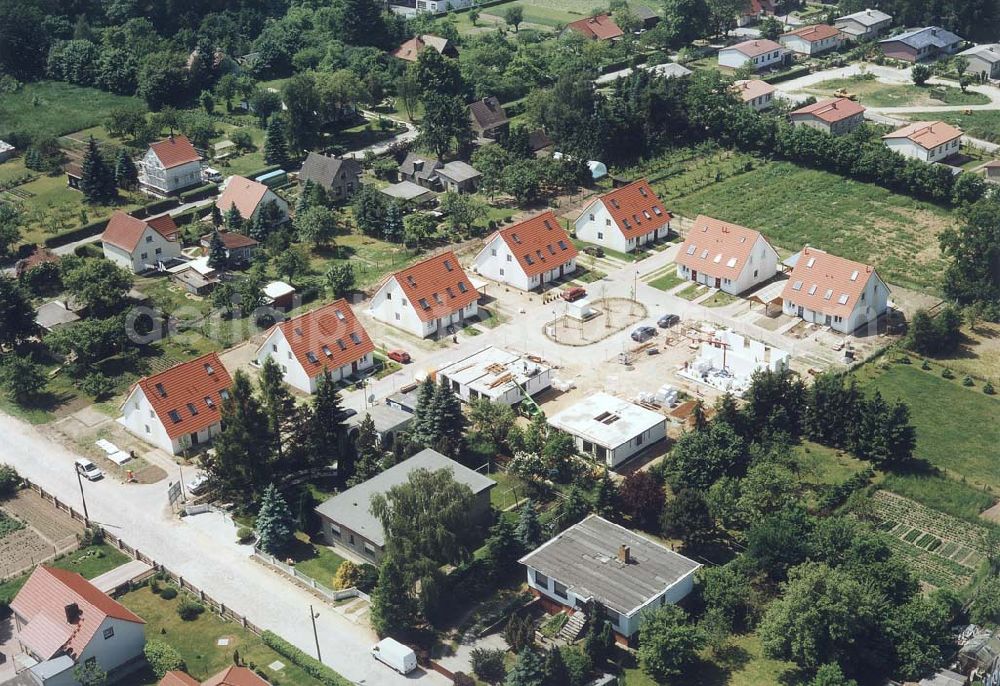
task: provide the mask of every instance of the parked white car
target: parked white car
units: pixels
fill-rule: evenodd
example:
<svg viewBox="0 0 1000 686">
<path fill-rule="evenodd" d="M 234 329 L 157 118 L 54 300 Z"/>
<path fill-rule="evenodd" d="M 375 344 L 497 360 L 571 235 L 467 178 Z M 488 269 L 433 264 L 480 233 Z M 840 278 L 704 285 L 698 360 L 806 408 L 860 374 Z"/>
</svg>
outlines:
<svg viewBox="0 0 1000 686">
<path fill-rule="evenodd" d="M 95 481 L 103 478 L 104 474 L 93 462 L 85 458 L 81 458 L 75 461 L 76 470 L 81 475 L 91 481 Z"/>
<path fill-rule="evenodd" d="M 414 651 L 408 647 L 391 638 L 385 638 L 372 647 L 372 656 L 377 660 L 387 665 L 399 673 L 405 675 L 417 668 L 417 660 Z"/>
</svg>

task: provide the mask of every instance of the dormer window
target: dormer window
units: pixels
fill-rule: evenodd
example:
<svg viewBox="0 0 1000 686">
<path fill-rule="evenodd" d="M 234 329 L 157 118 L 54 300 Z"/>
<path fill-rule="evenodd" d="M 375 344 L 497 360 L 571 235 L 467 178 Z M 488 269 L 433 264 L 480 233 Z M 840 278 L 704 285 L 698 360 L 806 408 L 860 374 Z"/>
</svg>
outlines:
<svg viewBox="0 0 1000 686">
<path fill-rule="evenodd" d="M 204 368 L 207 374 L 212 375 L 214 374 L 214 368 L 211 364 L 207 363 L 204 363 Z"/>
<path fill-rule="evenodd" d="M 337 341 L 336 342 L 341 351 L 345 351 L 346 349 L 346 345 L 342 339 L 337 339 Z"/>
<path fill-rule="evenodd" d="M 170 410 L 168 413 L 169 417 L 173 423 L 177 424 L 181 422 L 180 416 L 177 410 Z"/>
<path fill-rule="evenodd" d="M 425 298 L 420 298 L 418 302 L 421 307 L 426 310 L 430 309 L 430 306 L 428 302 Z"/>
<path fill-rule="evenodd" d="M 361 344 L 361 339 L 359 335 L 355 332 L 351 332 L 350 337 L 354 344 L 359 345 Z"/>
<path fill-rule="evenodd" d="M 797 291 L 801 290 L 803 283 L 801 280 L 798 280 L 793 283 L 792 289 Z"/>
<path fill-rule="evenodd" d="M 322 347 L 322 351 L 324 355 L 328 357 L 332 357 L 333 355 L 332 351 L 331 350 L 328 345 L 323 345 Z"/>
<path fill-rule="evenodd" d="M 307 351 L 306 356 L 307 360 L 312 364 L 316 364 L 318 363 L 318 359 L 316 355 L 311 351 Z"/>
<path fill-rule="evenodd" d="M 340 321 L 345 321 L 345 317 L 343 313 L 338 309 L 334 311 L 336 316 Z"/>
<path fill-rule="evenodd" d="M 449 272 L 453 270 L 453 266 L 450 260 L 446 259 L 447 260 L 444 260 L 443 264 L 445 268 Z"/>
<path fill-rule="evenodd" d="M 461 293 L 463 293 L 467 292 L 467 287 L 466 287 L 464 282 L 459 282 L 458 284 L 458 288 Z"/>
<path fill-rule="evenodd" d="M 194 416 L 198 415 L 198 411 L 193 403 L 187 403 L 186 406 L 192 416 Z"/>
<path fill-rule="evenodd" d="M 206 405 L 209 409 L 214 409 L 215 405 L 215 404 L 211 397 L 205 395 L 204 400 L 204 401 Z"/>
<path fill-rule="evenodd" d="M 167 393 L 162 383 L 155 383 L 155 389 L 160 396 L 160 397 L 165 398 L 167 397 Z"/>
<path fill-rule="evenodd" d="M 221 389 L 219 393 L 223 401 L 225 401 L 229 400 L 230 396 L 229 391 L 225 389 Z"/>
</svg>

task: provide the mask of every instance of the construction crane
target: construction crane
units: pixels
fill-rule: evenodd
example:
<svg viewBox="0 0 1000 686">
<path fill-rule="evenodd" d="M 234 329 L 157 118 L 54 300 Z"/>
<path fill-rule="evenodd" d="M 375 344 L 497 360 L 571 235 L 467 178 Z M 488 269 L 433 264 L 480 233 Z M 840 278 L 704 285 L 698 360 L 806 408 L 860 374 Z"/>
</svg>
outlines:
<svg viewBox="0 0 1000 686">
<path fill-rule="evenodd" d="M 523 397 L 519 405 L 519 411 L 527 418 L 532 419 L 540 415 L 544 417 L 544 412 L 537 403 L 528 393 L 526 389 L 514 377 L 511 380 L 521 392 Z"/>
</svg>

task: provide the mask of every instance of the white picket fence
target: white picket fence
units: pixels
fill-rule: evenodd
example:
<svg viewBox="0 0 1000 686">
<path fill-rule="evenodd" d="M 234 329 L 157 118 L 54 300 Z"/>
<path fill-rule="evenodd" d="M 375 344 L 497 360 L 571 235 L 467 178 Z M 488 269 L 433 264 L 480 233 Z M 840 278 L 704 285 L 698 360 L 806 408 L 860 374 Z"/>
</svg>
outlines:
<svg viewBox="0 0 1000 686">
<path fill-rule="evenodd" d="M 322 584 L 311 577 L 300 572 L 293 566 L 287 564 L 275 557 L 259 549 L 255 545 L 253 557 L 264 564 L 288 576 L 315 591 L 328 600 L 335 602 L 352 598 L 360 598 L 370 603 L 370 596 L 356 588 L 351 588 L 339 590 L 333 590 Z"/>
</svg>

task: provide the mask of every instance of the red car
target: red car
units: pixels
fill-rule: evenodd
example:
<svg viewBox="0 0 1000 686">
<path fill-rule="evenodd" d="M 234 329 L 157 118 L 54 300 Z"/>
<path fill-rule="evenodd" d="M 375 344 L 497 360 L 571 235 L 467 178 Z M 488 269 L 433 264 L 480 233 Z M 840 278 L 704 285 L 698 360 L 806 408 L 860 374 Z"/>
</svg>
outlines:
<svg viewBox="0 0 1000 686">
<path fill-rule="evenodd" d="M 400 349 L 392 349 L 387 354 L 388 358 L 399 363 L 404 364 L 409 363 L 411 360 L 410 354 L 405 351 Z"/>
<path fill-rule="evenodd" d="M 572 302 L 584 298 L 587 294 L 586 290 L 581 287 L 575 287 L 565 291 L 561 295 L 561 297 L 568 302 Z"/>
</svg>

